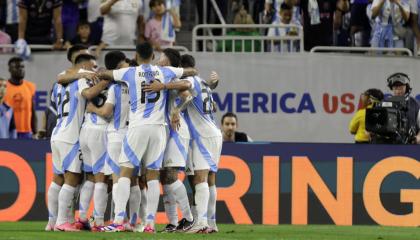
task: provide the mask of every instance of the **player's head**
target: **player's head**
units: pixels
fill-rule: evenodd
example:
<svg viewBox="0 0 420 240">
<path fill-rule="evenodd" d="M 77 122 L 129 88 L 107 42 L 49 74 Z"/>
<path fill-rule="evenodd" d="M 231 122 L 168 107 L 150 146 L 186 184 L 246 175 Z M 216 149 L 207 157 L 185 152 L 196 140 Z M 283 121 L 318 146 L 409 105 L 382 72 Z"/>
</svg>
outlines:
<svg viewBox="0 0 420 240">
<path fill-rule="evenodd" d="M 22 58 L 18 57 L 13 57 L 9 59 L 8 64 L 10 74 L 12 79 L 19 80 L 23 79 L 25 75 L 25 66 Z"/>
<path fill-rule="evenodd" d="M 281 17 L 281 21 L 286 24 L 289 24 L 292 18 L 292 6 L 290 6 L 284 2 L 283 2 L 280 7 L 280 9 L 279 13 Z"/>
<path fill-rule="evenodd" d="M 7 82 L 5 79 L 0 77 L 0 101 L 4 99 L 3 98 L 5 94 L 6 90 Z"/>
<path fill-rule="evenodd" d="M 96 71 L 98 67 L 96 62 L 96 58 L 93 56 L 89 54 L 81 54 L 77 56 L 75 60 L 75 64 L 82 69 L 89 71 Z"/>
<path fill-rule="evenodd" d="M 410 79 L 407 74 L 399 72 L 398 72 L 391 75 L 387 78 L 388 87 L 392 90 L 394 96 L 403 96 L 407 94 L 410 94 L 412 89 L 411 90 L 410 83 Z"/>
<path fill-rule="evenodd" d="M 138 62 L 144 61 L 149 62 L 152 60 L 153 60 L 154 55 L 153 48 L 151 44 L 147 42 L 143 43 L 141 43 L 136 46 L 136 58 Z"/>
<path fill-rule="evenodd" d="M 125 54 L 123 52 L 119 51 L 110 51 L 112 52 L 108 52 L 105 56 L 105 65 L 108 70 L 121 69 L 119 68 L 129 67 L 129 65 L 126 60 L 127 59 Z"/>
<path fill-rule="evenodd" d="M 77 26 L 77 34 L 82 38 L 89 38 L 91 32 L 90 25 L 87 21 L 79 21 L 78 25 Z"/>
<path fill-rule="evenodd" d="M 181 61 L 181 67 L 186 68 L 190 67 L 193 68 L 195 67 L 195 60 L 193 56 L 188 54 L 184 54 L 183 56 L 182 54 Z"/>
<path fill-rule="evenodd" d="M 166 11 L 165 2 L 164 0 L 152 0 L 149 2 L 149 6 L 153 13 L 157 15 L 163 15 L 165 12 Z"/>
<path fill-rule="evenodd" d="M 222 130 L 222 131 L 225 135 L 229 137 L 233 136 L 237 128 L 237 117 L 234 113 L 230 112 L 227 113 L 222 116 L 221 124 Z"/>
<path fill-rule="evenodd" d="M 167 48 L 163 50 L 158 61 L 158 65 L 162 66 L 166 66 L 179 67 L 181 64 L 181 55 L 178 50 L 176 50 L 171 48 Z"/>
<path fill-rule="evenodd" d="M 77 44 L 69 48 L 67 52 L 67 58 L 72 64 L 76 64 L 75 61 L 77 56 L 81 54 L 89 54 L 89 52 L 86 46 L 85 45 Z"/>
</svg>

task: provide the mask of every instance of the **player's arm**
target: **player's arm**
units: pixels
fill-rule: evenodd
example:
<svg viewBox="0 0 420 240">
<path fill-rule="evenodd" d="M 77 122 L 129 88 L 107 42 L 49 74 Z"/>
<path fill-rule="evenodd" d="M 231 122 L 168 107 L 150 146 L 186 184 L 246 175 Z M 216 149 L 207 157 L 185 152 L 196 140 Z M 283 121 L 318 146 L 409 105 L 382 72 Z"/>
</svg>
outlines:
<svg viewBox="0 0 420 240">
<path fill-rule="evenodd" d="M 79 79 L 84 78 L 94 81 L 98 81 L 98 78 L 97 78 L 95 73 L 89 72 L 81 72 L 79 73 L 77 69 L 73 68 L 69 68 L 71 69 L 66 70 L 66 72 L 57 76 L 57 82 L 60 84 L 64 85 L 69 84 Z"/>
<path fill-rule="evenodd" d="M 206 85 L 208 85 L 211 89 L 215 89 L 218 85 L 220 78 L 218 74 L 216 73 L 218 72 L 212 71 L 209 79 L 207 80 L 206 81 Z"/>
<path fill-rule="evenodd" d="M 197 69 L 193 68 L 183 68 L 183 72 L 182 77 L 186 77 L 198 75 L 198 73 Z"/>
<path fill-rule="evenodd" d="M 110 81 L 117 80 L 122 80 L 120 79 L 114 79 L 114 75 L 112 70 L 107 70 L 100 72 L 97 74 L 98 78 L 103 79 Z"/>
<path fill-rule="evenodd" d="M 147 92 L 159 92 L 162 90 L 178 90 L 182 91 L 191 88 L 191 84 L 189 81 L 183 80 L 179 80 L 181 81 L 172 81 L 167 83 L 163 83 L 159 81 L 152 81 L 150 84 L 146 85 L 145 84 L 144 91 Z"/>
<path fill-rule="evenodd" d="M 104 80 L 102 80 L 97 84 L 89 88 L 86 88 L 82 90 L 81 95 L 88 100 L 90 100 L 99 95 L 101 91 L 103 91 L 110 83 L 110 81 Z"/>
<path fill-rule="evenodd" d="M 115 106 L 109 103 L 105 103 L 102 107 L 96 107 L 93 103 L 89 102 L 87 106 L 86 111 L 91 113 L 95 113 L 100 116 L 107 119 L 111 117 L 113 114 L 113 107 Z"/>
<path fill-rule="evenodd" d="M 170 123 L 173 130 L 178 131 L 178 130 L 180 126 L 180 112 L 184 110 L 187 106 L 193 99 L 193 97 L 189 91 L 187 90 L 180 92 L 179 95 L 181 97 L 182 101 L 182 103 L 177 106 L 173 108 L 170 114 Z"/>
</svg>

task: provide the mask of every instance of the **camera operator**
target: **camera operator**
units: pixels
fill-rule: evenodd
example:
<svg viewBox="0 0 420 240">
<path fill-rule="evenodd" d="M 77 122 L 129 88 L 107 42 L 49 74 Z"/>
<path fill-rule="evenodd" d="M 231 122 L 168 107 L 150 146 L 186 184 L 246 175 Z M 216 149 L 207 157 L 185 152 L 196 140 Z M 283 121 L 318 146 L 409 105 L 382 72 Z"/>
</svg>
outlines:
<svg viewBox="0 0 420 240">
<path fill-rule="evenodd" d="M 401 73 L 395 73 L 387 78 L 388 87 L 392 90 L 392 97 L 384 100 L 384 102 L 390 102 L 394 101 L 399 98 L 401 99 L 398 104 L 397 111 L 400 113 L 395 116 L 399 116 L 398 123 L 399 128 L 396 135 L 390 136 L 381 136 L 377 134 L 371 132 L 372 138 L 372 143 L 380 143 L 403 144 L 420 144 L 420 122 L 419 115 L 420 105 L 414 98 L 410 96 L 412 88 L 410 86 L 410 80 L 407 74 Z M 388 121 L 391 121 L 392 118 L 388 117 Z"/>
</svg>

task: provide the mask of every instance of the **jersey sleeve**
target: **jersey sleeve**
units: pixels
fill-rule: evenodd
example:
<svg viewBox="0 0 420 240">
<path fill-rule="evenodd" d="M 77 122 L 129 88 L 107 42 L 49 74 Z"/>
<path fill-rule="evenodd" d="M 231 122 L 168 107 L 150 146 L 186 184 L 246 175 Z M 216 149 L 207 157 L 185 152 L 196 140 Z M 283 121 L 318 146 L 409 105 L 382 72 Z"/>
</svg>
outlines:
<svg viewBox="0 0 420 240">
<path fill-rule="evenodd" d="M 88 88 L 90 88 L 90 87 L 86 79 L 82 78 L 84 79 L 79 79 L 78 82 L 79 86 L 78 87 L 78 91 L 81 96 L 83 91 L 84 90 Z"/>
<path fill-rule="evenodd" d="M 136 67 L 130 67 L 128 68 L 124 68 L 116 70 L 113 70 L 113 77 L 115 81 L 122 81 L 128 83 L 130 80 L 135 78 Z"/>
<path fill-rule="evenodd" d="M 167 67 L 160 67 L 160 69 L 164 77 L 164 79 L 165 83 L 169 82 L 174 79 L 177 78 L 181 78 L 184 72 L 184 70 L 183 68 Z"/>
<path fill-rule="evenodd" d="M 107 99 L 105 103 L 105 104 L 108 103 L 114 105 L 115 105 L 115 97 L 116 85 L 114 84 L 109 88 L 108 92 Z"/>
</svg>

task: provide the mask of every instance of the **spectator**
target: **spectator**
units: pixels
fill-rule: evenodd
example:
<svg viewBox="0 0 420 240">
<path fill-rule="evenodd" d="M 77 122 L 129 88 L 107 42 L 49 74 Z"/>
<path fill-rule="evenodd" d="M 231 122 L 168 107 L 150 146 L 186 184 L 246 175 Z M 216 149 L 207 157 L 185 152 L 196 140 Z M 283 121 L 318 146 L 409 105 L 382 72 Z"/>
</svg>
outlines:
<svg viewBox="0 0 420 240">
<path fill-rule="evenodd" d="M 404 28 L 403 26 L 405 22 L 408 22 L 410 14 L 409 10 L 409 6 L 407 2 L 400 0 L 379 0 L 374 0 L 371 7 L 372 14 L 372 18 L 375 19 L 375 23 L 372 35 L 371 44 L 372 47 L 404 47 L 404 42 L 403 38 L 405 37 Z"/>
<path fill-rule="evenodd" d="M 96 45 L 98 43 L 93 42 L 93 40 L 91 36 L 91 32 L 90 25 L 88 22 L 84 21 L 80 21 L 77 26 L 77 35 L 70 41 L 66 41 L 65 47 L 68 48 L 76 44 L 80 44 L 85 46 L 88 47 L 92 45 Z"/>
<path fill-rule="evenodd" d="M 19 1 L 13 0 L 7 0 L 6 3 L 6 20 L 5 31 L 11 38 L 11 42 L 13 43 L 17 40 L 18 36 L 18 32 L 19 14 L 19 9 L 17 3 Z"/>
<path fill-rule="evenodd" d="M 13 138 L 13 139 L 17 138 L 16 133 L 15 122 L 14 118 L 13 109 L 4 102 L 5 92 L 6 92 L 7 82 L 4 78 L 0 78 L 0 138 Z"/>
<path fill-rule="evenodd" d="M 91 30 L 91 34 L 93 42 L 98 43 L 100 43 L 102 37 L 103 27 L 103 17 L 102 17 L 100 12 L 101 0 L 88 0 L 87 11 L 87 19 L 90 25 Z"/>
<path fill-rule="evenodd" d="M 237 121 L 237 117 L 234 113 L 228 112 L 222 116 L 221 125 L 222 123 L 221 130 L 222 128 L 223 140 L 225 142 L 252 142 L 252 139 L 245 133 L 236 131 L 238 126 Z"/>
<path fill-rule="evenodd" d="M 349 125 L 349 129 L 351 134 L 355 135 L 355 143 L 370 143 L 370 135 L 366 130 L 365 125 L 366 109 L 372 108 L 374 104 L 379 102 L 383 100 L 384 96 L 381 90 L 377 89 L 368 89 L 361 95 L 361 99 L 362 105 L 361 109 L 357 111 L 355 115 L 352 119 Z"/>
<path fill-rule="evenodd" d="M 61 11 L 62 17 L 63 33 L 64 39 L 65 41 L 69 41 L 73 39 L 75 37 L 80 15 L 79 14 L 79 6 L 78 2 L 81 0 L 61 0 L 63 1 L 62 12 Z"/>
<path fill-rule="evenodd" d="M 352 39 L 352 45 L 360 47 L 365 47 L 370 45 L 369 42 L 371 34 L 370 35 L 371 29 L 370 22 L 366 13 L 367 7 L 369 3 L 369 0 L 354 0 L 354 1 L 351 7 L 350 24 L 350 35 Z"/>
<path fill-rule="evenodd" d="M 11 38 L 7 33 L 2 31 L 0 27 L 0 44 L 11 44 Z M 0 53 L 6 53 L 11 52 L 12 49 L 8 48 L 0 48 Z"/>
<path fill-rule="evenodd" d="M 99 57 L 101 50 L 110 45 L 134 45 L 136 41 L 136 34 L 139 30 L 138 21 L 142 7 L 141 1 L 137 0 L 108 0 L 101 4 L 100 9 L 102 15 L 104 15 L 104 22 L 102 38 L 100 45 L 97 49 L 96 54 Z"/>
<path fill-rule="evenodd" d="M 262 24 L 271 24 L 275 18 L 276 12 L 276 8 L 275 10 L 273 3 L 272 5 L 272 0 L 266 0 L 264 6 L 264 10 L 260 13 L 259 18 L 259 23 Z M 265 35 L 267 34 L 267 31 L 266 30 L 264 33 L 261 34 Z"/>
<path fill-rule="evenodd" d="M 15 122 L 18 138 L 31 139 L 33 133 L 36 133 L 37 120 L 35 110 L 34 97 L 36 88 L 35 84 L 24 79 L 25 76 L 24 63 L 22 59 L 18 57 L 13 57 L 8 61 L 9 71 L 11 76 L 7 84 L 7 91 L 4 100 L 14 111 Z"/>
<path fill-rule="evenodd" d="M 287 4 L 283 3 L 280 8 L 279 13 L 280 17 L 276 18 L 273 24 L 279 24 L 283 26 L 291 24 L 300 25 L 299 22 L 292 22 L 292 14 L 293 8 Z M 267 36 L 279 36 L 283 37 L 288 36 L 298 36 L 298 29 L 291 27 L 286 27 L 282 28 L 276 27 L 274 28 L 270 28 L 268 32 Z M 284 52 L 296 52 L 299 44 L 288 40 L 274 43 L 273 47 L 275 48 L 270 51 Z M 271 44 L 268 45 L 271 47 Z"/>
<path fill-rule="evenodd" d="M 167 11 L 166 9 L 164 0 L 150 0 L 149 6 L 153 13 L 153 17 L 146 22 L 145 32 L 145 36 L 148 41 L 153 45 L 154 49 L 160 51 L 164 47 L 170 47 L 174 45 L 175 39 L 175 32 L 174 28 L 181 28 L 181 22 L 179 17 L 176 13 L 176 11 L 172 8 Z"/>
<path fill-rule="evenodd" d="M 44 112 L 41 124 L 41 128 L 38 132 L 37 135 L 37 139 L 50 139 L 52 135 L 53 129 L 55 128 L 57 121 L 57 109 L 55 101 L 56 98 L 57 100 L 57 83 L 54 83 L 53 87 L 50 92 L 50 102 L 48 107 Z"/>
<path fill-rule="evenodd" d="M 234 24 L 254 24 L 254 22 L 251 16 L 251 15 L 248 14 L 248 12 L 242 4 L 240 7 L 240 9 L 236 15 L 235 16 L 234 20 Z M 241 32 L 251 32 L 255 30 L 252 28 L 246 29 L 248 28 L 237 28 L 236 31 Z"/>
<path fill-rule="evenodd" d="M 410 23 L 411 27 L 416 39 L 417 47 L 418 48 L 414 50 L 416 51 L 420 50 L 420 28 L 419 22 L 420 20 L 418 12 L 420 8 L 420 1 L 416 0 L 409 0 L 410 10 Z"/>
<path fill-rule="evenodd" d="M 61 16 L 62 4 L 61 0 L 46 0 L 42 1 L 30 0 L 20 0 L 19 5 L 19 24 L 18 39 L 24 39 L 29 44 L 53 44 L 53 49 L 61 49 L 64 43 L 62 21 Z M 52 21 L 54 22 L 55 34 L 55 42 L 51 38 Z"/>
<path fill-rule="evenodd" d="M 300 0 L 300 7 L 303 16 L 303 20 L 304 36 L 311 36 L 304 38 L 304 45 L 305 51 L 310 51 L 313 47 L 318 46 L 331 46 L 333 43 L 333 28 L 334 14 L 336 10 L 343 12 L 347 12 L 349 8 L 349 4 L 348 0 Z"/>
</svg>

